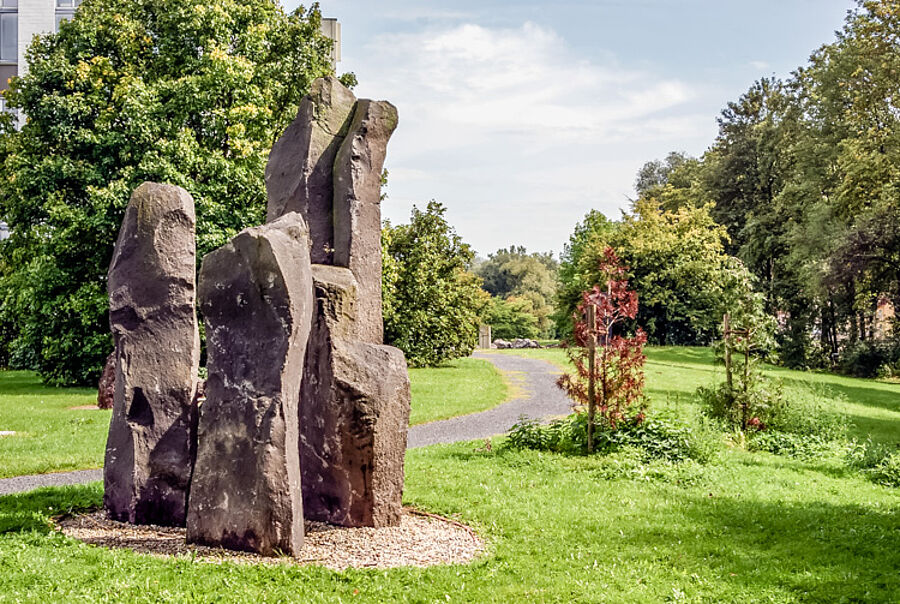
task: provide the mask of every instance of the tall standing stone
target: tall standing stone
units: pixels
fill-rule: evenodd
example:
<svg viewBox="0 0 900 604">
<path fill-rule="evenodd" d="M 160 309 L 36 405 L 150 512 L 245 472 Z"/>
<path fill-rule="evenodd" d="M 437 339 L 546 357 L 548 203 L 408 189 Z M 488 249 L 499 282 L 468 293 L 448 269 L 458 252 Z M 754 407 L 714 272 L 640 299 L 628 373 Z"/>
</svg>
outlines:
<svg viewBox="0 0 900 604">
<path fill-rule="evenodd" d="M 201 407 L 198 448 L 187 519 L 187 541 L 268 554 L 297 552 L 303 543 L 303 527 L 298 424 L 301 380 L 313 309 L 313 289 L 309 256 L 309 231 L 300 214 L 290 213 L 273 222 L 241 232 L 232 241 L 204 258 L 200 274 L 200 300 L 206 326 L 208 358 L 207 398 Z"/>
<path fill-rule="evenodd" d="M 385 101 L 363 100 L 357 102 L 352 122 L 337 154 L 334 165 L 334 265 L 350 268 L 357 282 L 358 288 L 357 317 L 355 327 L 356 336 L 362 341 L 378 344 L 383 344 L 381 234 L 381 182 L 387 144 L 398 123 L 397 108 Z"/>
<path fill-rule="evenodd" d="M 410 389 L 406 363 L 402 352 L 396 348 L 359 341 L 354 336 L 358 297 L 355 279 L 348 268 L 313 265 L 317 310 L 308 346 L 301 400 L 301 456 L 304 514 L 309 519 L 347 526 L 393 526 L 399 524 L 402 511 L 403 469 L 410 409 Z"/>
<path fill-rule="evenodd" d="M 311 259 L 313 263 L 331 264 L 334 244 L 333 225 L 333 183 L 332 170 L 337 152 L 347 133 L 356 103 L 353 93 L 332 76 L 318 79 L 312 85 L 310 94 L 302 99 L 297 117 L 271 149 L 265 175 L 268 198 L 267 220 L 272 221 L 289 212 L 299 212 L 309 225 L 311 242 Z"/>
<path fill-rule="evenodd" d="M 184 525 L 194 449 L 196 409 L 193 402 L 200 348 L 195 306 L 195 212 L 192 197 L 180 187 L 145 182 L 133 192 L 122 224 L 109 271 L 110 322 L 115 344 L 115 379 L 113 411 L 105 455 L 104 476 L 105 488 L 104 505 L 113 519 L 139 524 Z"/>
</svg>

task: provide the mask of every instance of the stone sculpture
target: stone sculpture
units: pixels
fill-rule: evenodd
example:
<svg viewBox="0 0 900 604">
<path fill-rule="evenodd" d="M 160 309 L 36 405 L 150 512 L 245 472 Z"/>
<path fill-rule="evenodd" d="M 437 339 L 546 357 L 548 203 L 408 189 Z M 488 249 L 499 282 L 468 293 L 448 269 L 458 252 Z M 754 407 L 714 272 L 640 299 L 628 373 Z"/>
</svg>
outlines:
<svg viewBox="0 0 900 604">
<path fill-rule="evenodd" d="M 399 523 L 402 506 L 403 466 L 409 417 L 409 385 L 407 368 L 402 352 L 395 348 L 354 340 L 357 292 L 355 279 L 348 268 L 317 265 L 313 268 L 317 309 L 308 349 L 301 400 L 301 453 L 304 514 L 309 519 L 346 526 L 392 526 Z"/>
<path fill-rule="evenodd" d="M 348 131 L 356 103 L 356 97 L 334 77 L 315 79 L 309 94 L 301 101 L 298 116 L 273 146 L 265 175 L 268 199 L 267 220 L 272 221 L 289 212 L 299 212 L 309 225 L 311 243 L 310 260 L 316 264 L 332 264 L 334 243 L 333 213 L 334 181 L 332 172 L 338 150 Z"/>
<path fill-rule="evenodd" d="M 105 487 L 104 504 L 113 519 L 141 524 L 184 525 L 188 490 L 191 477 L 196 410 L 193 402 L 200 348 L 195 306 L 195 217 L 193 200 L 185 190 L 174 186 L 146 183 L 134 190 L 123 221 L 109 271 L 110 322 L 115 344 L 115 382 L 113 411 L 105 455 L 104 476 Z"/>
<path fill-rule="evenodd" d="M 295 208 L 314 223 L 316 208 L 329 207 L 331 219 L 318 242 L 313 236 L 313 245 L 333 246 L 333 261 L 312 266 L 316 288 L 316 313 L 309 342 L 301 400 L 301 457 L 304 512 L 306 518 L 349 526 L 387 526 L 399 523 L 410 396 L 406 363 L 400 350 L 384 346 L 381 298 L 381 179 L 387 143 L 398 123 L 396 110 L 390 103 L 356 99 L 335 77 L 316 81 L 312 94 L 303 101 L 297 118 L 275 145 L 267 167 L 268 215 L 271 220 L 284 208 Z M 294 186 L 310 170 L 308 158 L 318 158 L 317 186 Z M 336 116 L 323 127 L 321 119 L 310 125 L 311 116 Z M 323 165 L 333 157 L 333 165 L 327 173 Z"/>
<path fill-rule="evenodd" d="M 197 458 L 192 482 L 187 527 L 188 541 L 268 554 L 297 552 L 303 543 L 303 515 L 301 498 L 298 411 L 302 373 L 313 307 L 308 228 L 298 213 L 289 213 L 273 222 L 241 232 L 230 243 L 204 257 L 199 282 L 201 308 L 206 324 L 208 364 L 206 399 L 200 412 Z"/>
<path fill-rule="evenodd" d="M 301 104 L 298 116 L 274 146 L 266 170 L 268 224 L 247 229 L 204 258 L 200 278 L 200 300 L 206 323 L 208 371 L 204 397 L 198 390 L 199 343 L 195 311 L 195 273 L 194 208 L 189 194 L 176 187 L 146 183 L 134 191 L 110 266 L 110 322 L 114 335 L 114 409 L 107 446 L 104 502 L 113 518 L 134 523 L 186 524 L 188 541 L 268 554 L 297 553 L 303 543 L 303 517 L 348 526 L 393 526 L 400 522 L 410 391 L 406 362 L 401 351 L 383 344 L 381 293 L 381 243 L 380 188 L 386 145 L 397 124 L 397 110 L 387 102 L 359 100 L 334 77 L 317 80 Z"/>
</svg>

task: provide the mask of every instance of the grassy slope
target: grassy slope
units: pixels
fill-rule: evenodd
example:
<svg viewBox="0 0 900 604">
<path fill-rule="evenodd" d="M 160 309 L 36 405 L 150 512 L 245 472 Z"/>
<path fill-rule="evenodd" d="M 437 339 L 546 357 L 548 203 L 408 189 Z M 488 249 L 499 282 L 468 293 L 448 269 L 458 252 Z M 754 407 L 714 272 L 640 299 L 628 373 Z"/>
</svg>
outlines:
<svg viewBox="0 0 900 604">
<path fill-rule="evenodd" d="M 0 478 L 20 475 L 101 467 L 110 416 L 110 411 L 92 410 L 73 410 L 69 407 L 95 405 L 97 393 L 90 389 L 64 389 L 45 387 L 31 372 L 0 372 L 0 430 L 17 431 L 17 436 L 0 437 Z M 475 359 L 460 359 L 444 367 L 411 370 L 412 400 L 411 425 L 484 410 L 503 402 L 508 397 L 508 387 L 501 374 L 488 362 Z"/>
<path fill-rule="evenodd" d="M 504 402 L 509 396 L 509 388 L 499 371 L 487 361 L 469 358 L 455 360 L 443 367 L 411 369 L 410 374 L 412 397 L 412 407 L 410 426 L 485 410 Z"/>
<path fill-rule="evenodd" d="M 765 373 L 788 387 L 808 388 L 820 393 L 824 403 L 847 416 L 853 424 L 851 434 L 862 439 L 869 437 L 879 442 L 900 444 L 900 384 L 860 379 L 822 373 L 794 371 L 770 366 L 765 368 Z M 724 381 L 724 368 L 714 365 L 712 351 L 706 348 L 676 347 L 647 347 L 646 390 L 651 400 L 651 409 L 671 409 L 676 411 L 694 406 L 692 395 L 698 386 L 706 386 Z M 561 366 L 567 363 L 565 351 L 558 349 L 540 349 L 542 350 L 502 351 L 503 354 L 518 354 L 547 360 Z"/>
</svg>

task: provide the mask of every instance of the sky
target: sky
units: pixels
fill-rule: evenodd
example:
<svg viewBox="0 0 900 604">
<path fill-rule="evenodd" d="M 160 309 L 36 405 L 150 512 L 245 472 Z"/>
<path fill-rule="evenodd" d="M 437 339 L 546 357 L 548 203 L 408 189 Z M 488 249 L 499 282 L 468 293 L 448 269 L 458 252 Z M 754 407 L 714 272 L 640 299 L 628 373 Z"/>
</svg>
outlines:
<svg viewBox="0 0 900 604">
<path fill-rule="evenodd" d="M 448 221 L 481 256 L 511 245 L 525 245 L 529 251 L 560 252 L 577 222 L 593 208 L 616 220 L 635 195 L 633 185 L 639 167 L 676 149 L 698 157 L 711 145 L 717 132 L 716 118 L 727 102 L 735 100 L 762 76 L 785 77 L 805 63 L 813 50 L 833 40 L 853 0 L 662 0 L 500 1 L 320 0 L 323 16 L 338 18 L 342 27 L 342 59 L 337 72 L 354 72 L 359 80 L 357 97 L 389 100 L 399 108 L 400 124 L 389 144 L 386 165 L 390 175 L 382 215 L 395 223 L 408 222 L 412 205 L 423 207 L 432 198 L 446 205 Z M 286 9 L 296 8 L 297 0 L 285 0 Z"/>
</svg>

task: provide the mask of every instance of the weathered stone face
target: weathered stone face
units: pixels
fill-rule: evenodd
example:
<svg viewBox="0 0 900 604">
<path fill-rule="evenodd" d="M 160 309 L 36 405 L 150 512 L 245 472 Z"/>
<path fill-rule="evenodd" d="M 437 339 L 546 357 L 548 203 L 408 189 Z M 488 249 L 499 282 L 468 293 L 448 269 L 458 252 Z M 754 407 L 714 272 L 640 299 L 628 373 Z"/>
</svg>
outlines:
<svg viewBox="0 0 900 604">
<path fill-rule="evenodd" d="M 195 216 L 193 200 L 187 192 L 176 186 L 145 183 L 136 189 L 127 208 L 109 270 L 110 322 L 115 344 L 114 404 L 106 450 L 104 470 L 104 505 L 113 519 L 141 524 L 184 525 L 194 449 L 196 417 L 193 401 L 200 347 L 195 307 Z"/>
<path fill-rule="evenodd" d="M 99 409 L 112 409 L 114 405 L 116 365 L 116 357 L 115 352 L 111 352 L 107 358 L 98 385 L 98 391 L 97 404 Z"/>
<path fill-rule="evenodd" d="M 273 222 L 241 232 L 230 243 L 204 257 L 200 275 L 200 302 L 206 325 L 208 365 L 205 402 L 201 406 L 198 449 L 189 503 L 187 537 L 189 541 L 266 554 L 297 552 L 303 543 L 303 519 L 300 478 L 298 406 L 305 353 L 313 310 L 313 287 L 309 258 L 309 234 L 305 223 L 298 213 L 289 213 Z"/>
<path fill-rule="evenodd" d="M 408 371 L 402 352 L 392 347 L 361 342 L 353 339 L 357 294 L 355 282 L 349 269 L 313 265 L 317 311 L 309 342 L 301 399 L 301 434 L 300 447 L 304 509 L 306 518 L 346 526 L 391 526 L 399 523 L 402 507 L 403 470 L 410 406 Z"/>
<path fill-rule="evenodd" d="M 309 224 L 311 243 L 311 258 L 313 263 L 331 264 L 334 244 L 332 212 L 333 200 L 333 185 L 332 170 L 337 152 L 347 133 L 356 102 L 356 97 L 333 76 L 314 81 L 310 94 L 301 101 L 298 115 L 271 150 L 266 170 L 266 184 L 268 196 L 267 219 L 272 221 L 289 212 L 298 211 Z"/>
<path fill-rule="evenodd" d="M 358 302 L 355 329 L 356 337 L 365 342 L 383 344 L 381 239 L 381 214 L 380 209 L 381 181 L 387 144 L 398 123 L 397 109 L 390 103 L 383 101 L 359 100 L 348 132 L 334 161 L 334 265 L 350 268 L 358 284 Z"/>
</svg>

